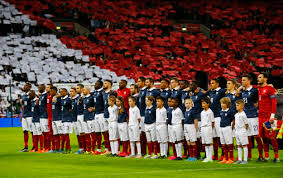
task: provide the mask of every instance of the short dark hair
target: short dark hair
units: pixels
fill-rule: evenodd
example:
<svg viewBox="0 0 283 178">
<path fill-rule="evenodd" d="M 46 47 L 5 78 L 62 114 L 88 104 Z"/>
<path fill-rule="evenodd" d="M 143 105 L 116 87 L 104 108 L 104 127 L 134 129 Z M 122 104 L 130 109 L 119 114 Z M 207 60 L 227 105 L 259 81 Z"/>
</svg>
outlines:
<svg viewBox="0 0 283 178">
<path fill-rule="evenodd" d="M 84 86 L 83 84 L 77 84 L 77 87 L 78 85 L 81 89 L 85 87 Z"/>
<path fill-rule="evenodd" d="M 172 100 L 177 101 L 175 102 L 179 103 L 179 99 L 177 98 L 172 97 Z"/>
<path fill-rule="evenodd" d="M 239 99 L 234 102 L 237 104 L 241 104 L 245 105 L 245 103 L 243 99 Z"/>
<path fill-rule="evenodd" d="M 220 82 L 221 81 L 217 78 L 214 78 L 210 81 L 214 81 L 219 84 Z"/>
<path fill-rule="evenodd" d="M 198 87 L 200 82 L 195 80 L 191 82 L 191 85 L 194 85 Z"/>
<path fill-rule="evenodd" d="M 138 89 L 138 86 L 136 84 L 132 84 L 129 86 L 134 86 L 135 89 Z"/>
<path fill-rule="evenodd" d="M 150 81 L 150 83 L 154 83 L 154 79 L 152 78 L 147 78 L 145 79 Z"/>
<path fill-rule="evenodd" d="M 158 96 L 157 95 L 156 100 L 160 99 L 160 100 L 164 101 L 164 98 L 162 96 Z"/>
<path fill-rule="evenodd" d="M 244 78 L 242 77 L 248 78 L 248 80 L 252 81 L 252 76 L 248 74 L 245 74 L 241 77 Z"/>
<path fill-rule="evenodd" d="M 188 80 L 179 80 L 185 83 L 185 85 L 187 85 L 188 87 L 189 83 Z"/>
<path fill-rule="evenodd" d="M 170 84 L 169 80 L 165 79 L 161 79 L 161 81 L 165 81 L 168 85 Z"/>
<path fill-rule="evenodd" d="M 26 82 L 26 86 L 27 84 L 31 89 L 32 85 L 30 82 Z"/>
<path fill-rule="evenodd" d="M 269 74 L 265 72 L 260 72 L 259 75 L 263 75 L 263 77 L 268 79 L 269 78 Z"/>
<path fill-rule="evenodd" d="M 53 86 L 49 89 L 56 91 L 57 92 L 58 91 L 57 87 Z"/>
<path fill-rule="evenodd" d="M 127 81 L 123 79 L 123 80 L 120 81 L 125 82 L 126 86 L 127 85 Z"/>
<path fill-rule="evenodd" d="M 171 80 L 173 80 L 177 82 L 179 82 L 179 79 L 176 77 L 172 77 Z"/>
<path fill-rule="evenodd" d="M 109 82 L 112 87 L 112 85 L 113 84 L 112 80 L 107 80 L 109 79 L 105 80 L 105 82 Z"/>
<path fill-rule="evenodd" d="M 200 101 L 205 102 L 210 105 L 211 103 L 211 102 L 210 98 L 206 97 L 204 98 Z"/>
<path fill-rule="evenodd" d="M 103 84 L 102 80 L 98 80 L 97 82 L 101 85 L 103 86 Z"/>
<path fill-rule="evenodd" d="M 136 98 L 132 96 L 130 96 L 127 98 L 133 100 L 136 104 Z"/>
<path fill-rule="evenodd" d="M 146 78 L 145 80 L 145 77 L 139 77 L 139 79 L 143 82 L 145 82 Z"/>
<path fill-rule="evenodd" d="M 61 88 L 61 90 L 63 90 L 68 93 L 67 89 L 65 88 Z"/>
</svg>

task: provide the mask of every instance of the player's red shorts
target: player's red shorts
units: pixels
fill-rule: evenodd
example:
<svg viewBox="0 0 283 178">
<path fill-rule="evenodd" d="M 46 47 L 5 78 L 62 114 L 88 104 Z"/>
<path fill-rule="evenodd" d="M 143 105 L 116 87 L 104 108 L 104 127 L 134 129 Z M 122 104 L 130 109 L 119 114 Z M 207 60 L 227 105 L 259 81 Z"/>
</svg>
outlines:
<svg viewBox="0 0 283 178">
<path fill-rule="evenodd" d="M 263 127 L 264 122 L 266 122 L 270 120 L 270 113 L 269 115 L 265 114 L 266 115 L 261 115 L 257 116 L 259 117 L 259 135 L 257 135 L 261 138 L 265 136 L 264 131 L 264 125 Z"/>
<path fill-rule="evenodd" d="M 52 135 L 53 135 L 52 122 L 52 118 L 48 118 L 48 124 L 50 132 L 48 132 Z"/>
</svg>

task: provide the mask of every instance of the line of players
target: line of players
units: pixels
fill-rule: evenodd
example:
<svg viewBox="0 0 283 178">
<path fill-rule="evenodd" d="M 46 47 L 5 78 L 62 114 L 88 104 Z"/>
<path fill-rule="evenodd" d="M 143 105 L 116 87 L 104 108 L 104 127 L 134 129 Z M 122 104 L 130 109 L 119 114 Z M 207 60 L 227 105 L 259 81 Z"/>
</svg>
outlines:
<svg viewBox="0 0 283 178">
<path fill-rule="evenodd" d="M 32 131 L 33 139 L 33 148 L 30 152 L 46 152 L 51 153 L 64 151 L 68 154 L 71 150 L 69 134 L 74 130 L 78 139 L 79 149 L 77 153 L 130 157 L 161 158 L 167 157 L 169 143 L 173 149 L 173 155 L 168 159 L 179 160 L 188 156 L 188 161 L 194 161 L 200 158 L 200 152 L 204 145 L 206 156 L 205 163 L 214 160 L 218 160 L 218 149 L 221 141 L 222 148 L 221 163 L 233 163 L 233 137 L 236 137 L 239 155 L 242 152 L 240 146 L 244 149 L 244 160 L 242 164 L 247 164 L 247 158 L 251 159 L 252 135 L 256 139 L 259 153 L 258 161 L 267 161 L 269 157 L 269 141 L 271 141 L 275 155 L 274 162 L 279 162 L 277 140 L 273 137 L 268 137 L 264 134 L 262 124 L 269 120 L 273 121 L 276 107 L 275 89 L 267 84 L 267 75 L 263 73 L 258 76 L 259 86 L 251 86 L 251 75 L 243 75 L 242 80 L 242 86 L 237 89 L 235 80 L 227 80 L 227 89 L 220 88 L 218 79 L 210 80 L 210 89 L 206 91 L 200 88 L 197 81 L 193 81 L 190 85 L 185 79 L 180 81 L 175 77 L 169 81 L 165 79 L 161 80 L 160 90 L 155 88 L 153 79 L 140 77 L 137 84 L 133 84 L 130 89 L 126 88 L 128 81 L 122 80 L 117 91 L 112 91 L 112 82 L 107 79 L 104 83 L 100 80 L 95 83 L 94 92 L 90 92 L 90 88 L 81 84 L 71 88 L 68 95 L 66 88 L 61 88 L 59 94 L 56 87 L 49 85 L 45 88 L 43 84 L 38 87 L 39 94 L 37 95 L 31 90 L 31 86 L 28 82 L 24 88 L 23 102 L 24 108 L 22 122 L 24 134 L 25 148 L 21 151 L 28 152 L 28 131 Z M 258 105 L 264 97 L 271 100 L 263 108 L 261 105 L 260 120 L 258 116 Z M 105 151 L 101 151 L 102 135 L 104 139 Z M 241 163 L 242 159 L 240 155 L 236 163 Z M 263 147 L 266 155 L 263 160 Z M 120 142 L 122 142 L 122 148 L 120 152 Z M 40 141 L 40 148 L 37 147 Z"/>
</svg>

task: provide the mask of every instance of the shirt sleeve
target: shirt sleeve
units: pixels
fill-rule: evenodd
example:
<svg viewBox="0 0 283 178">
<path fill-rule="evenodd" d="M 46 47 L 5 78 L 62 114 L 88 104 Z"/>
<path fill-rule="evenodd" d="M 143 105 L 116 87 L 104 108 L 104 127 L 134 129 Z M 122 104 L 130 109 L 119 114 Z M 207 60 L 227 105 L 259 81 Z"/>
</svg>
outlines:
<svg viewBox="0 0 283 178">
<path fill-rule="evenodd" d="M 211 122 L 215 122 L 215 120 L 213 112 L 211 111 L 210 115 L 209 116 L 211 120 Z"/>
<path fill-rule="evenodd" d="M 248 120 L 246 114 L 244 114 L 243 117 L 243 122 L 245 125 L 248 124 Z"/>
<path fill-rule="evenodd" d="M 272 103 L 272 113 L 274 113 L 275 115 L 277 106 L 277 101 L 276 90 L 272 87 L 270 87 L 270 91 L 269 92 Z"/>
</svg>

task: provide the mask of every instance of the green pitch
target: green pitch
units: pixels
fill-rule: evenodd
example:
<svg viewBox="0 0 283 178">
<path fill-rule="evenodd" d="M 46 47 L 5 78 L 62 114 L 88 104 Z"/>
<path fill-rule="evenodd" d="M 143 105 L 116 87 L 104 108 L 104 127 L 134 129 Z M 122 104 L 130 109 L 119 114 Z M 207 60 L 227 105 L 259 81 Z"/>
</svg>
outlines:
<svg viewBox="0 0 283 178">
<path fill-rule="evenodd" d="M 184 161 L 156 160 L 146 160 L 142 159 L 138 160 L 133 158 L 128 159 L 124 158 L 110 158 L 102 156 L 67 154 L 55 154 L 33 153 L 23 153 L 17 152 L 23 148 L 23 136 L 21 128 L 0 128 L 0 177 L 84 177 L 148 177 L 224 177 L 228 178 L 233 177 L 282 177 L 283 173 L 283 163 L 274 164 L 271 161 L 267 163 L 256 163 L 255 160 L 250 161 L 248 165 L 228 165 L 218 164 L 217 162 L 211 163 L 203 163 L 199 161 L 191 163 Z M 76 136 L 72 134 L 71 139 L 72 150 L 75 151 L 78 149 Z M 280 151 L 280 157 L 283 158 L 283 151 Z M 254 151 L 254 158 L 257 157 L 255 149 Z M 30 149 L 31 147 L 31 136 L 30 138 Z M 273 157 L 273 152 L 271 151 L 271 157 Z"/>
</svg>

